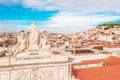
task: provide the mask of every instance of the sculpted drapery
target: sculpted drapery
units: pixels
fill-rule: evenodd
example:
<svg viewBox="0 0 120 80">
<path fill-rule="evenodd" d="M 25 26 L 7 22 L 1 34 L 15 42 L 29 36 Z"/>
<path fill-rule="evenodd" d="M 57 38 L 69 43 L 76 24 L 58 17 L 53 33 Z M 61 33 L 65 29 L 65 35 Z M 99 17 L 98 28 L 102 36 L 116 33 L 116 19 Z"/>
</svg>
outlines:
<svg viewBox="0 0 120 80">
<path fill-rule="evenodd" d="M 35 20 L 31 26 L 30 25 L 29 31 L 30 35 L 29 33 L 29 46 L 33 46 L 38 45 L 39 33 L 39 31 L 37 27 L 36 26 Z"/>
</svg>

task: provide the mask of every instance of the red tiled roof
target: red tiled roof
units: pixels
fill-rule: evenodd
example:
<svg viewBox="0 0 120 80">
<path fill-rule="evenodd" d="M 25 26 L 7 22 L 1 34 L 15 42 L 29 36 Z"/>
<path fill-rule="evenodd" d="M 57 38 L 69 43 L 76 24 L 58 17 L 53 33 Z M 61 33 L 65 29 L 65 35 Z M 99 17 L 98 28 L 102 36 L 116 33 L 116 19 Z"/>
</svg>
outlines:
<svg viewBox="0 0 120 80">
<path fill-rule="evenodd" d="M 116 44 L 112 45 L 108 45 L 105 47 L 110 48 L 120 48 L 120 44 Z"/>
<path fill-rule="evenodd" d="M 97 59 L 95 60 L 84 60 L 83 59 L 82 64 L 90 64 L 99 63 L 105 60 L 103 59 Z"/>
<path fill-rule="evenodd" d="M 116 65 L 120 64 L 120 57 L 112 56 L 110 56 L 104 60 L 104 62 L 105 64 Z"/>
<path fill-rule="evenodd" d="M 120 74 L 119 76 L 120 72 L 120 57 L 113 56 L 109 56 L 109 57 L 105 59 L 91 60 L 86 60 L 81 62 L 86 64 L 93 63 L 97 63 L 103 61 L 105 62 L 103 63 L 109 63 L 112 65 L 110 66 L 97 67 L 85 68 L 77 69 L 73 69 L 74 74 L 75 72 L 75 77 L 81 80 L 119 80 L 120 78 Z"/>
<path fill-rule="evenodd" d="M 120 80 L 120 65 L 116 65 L 114 66 L 110 66 L 102 67 L 90 68 L 86 68 L 80 69 L 78 72 L 77 70 L 77 75 L 75 77 L 80 79 L 81 80 Z"/>
</svg>

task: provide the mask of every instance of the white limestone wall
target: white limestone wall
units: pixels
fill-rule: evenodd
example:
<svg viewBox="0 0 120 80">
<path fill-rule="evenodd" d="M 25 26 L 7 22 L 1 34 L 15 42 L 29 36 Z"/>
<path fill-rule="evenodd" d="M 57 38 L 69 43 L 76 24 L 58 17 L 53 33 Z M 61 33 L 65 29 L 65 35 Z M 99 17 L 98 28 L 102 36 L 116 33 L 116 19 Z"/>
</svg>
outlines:
<svg viewBox="0 0 120 80">
<path fill-rule="evenodd" d="M 68 66 L 54 66 L 56 67 L 52 66 L 54 67 L 45 67 L 41 68 L 43 67 L 37 68 L 32 68 L 22 69 L 12 70 L 11 73 L 11 80 L 70 80 L 68 75 L 69 73 L 68 68 L 69 70 Z"/>
<path fill-rule="evenodd" d="M 0 80 L 71 80 L 70 77 L 71 74 L 70 69 L 70 62 L 68 61 L 62 61 L 60 62 L 44 63 L 40 63 L 38 62 L 37 64 L 37 62 L 33 64 L 34 63 L 22 64 L 14 64 L 10 65 L 12 64 L 6 65 L 0 65 Z"/>
<path fill-rule="evenodd" d="M 5 70 L 0 70 L 0 80 L 71 80 L 70 77 L 70 70 L 69 65 L 59 65 L 55 66 L 55 65 L 53 66 L 44 66 L 40 67 L 36 66 L 33 67 L 29 66 L 19 67 L 21 66 L 17 67 L 13 66 L 13 67 L 8 69 L 7 67 Z"/>
<path fill-rule="evenodd" d="M 0 71 L 0 80 L 9 80 L 9 71 Z"/>
<path fill-rule="evenodd" d="M 5 66 L 9 65 L 9 58 L 7 57 L 0 57 L 0 66 Z"/>
<path fill-rule="evenodd" d="M 89 55 L 77 56 L 73 56 L 74 59 L 72 63 L 79 63 L 83 60 L 90 60 L 99 59 L 103 59 L 111 55 L 101 54 L 95 54 L 93 55 Z"/>
</svg>

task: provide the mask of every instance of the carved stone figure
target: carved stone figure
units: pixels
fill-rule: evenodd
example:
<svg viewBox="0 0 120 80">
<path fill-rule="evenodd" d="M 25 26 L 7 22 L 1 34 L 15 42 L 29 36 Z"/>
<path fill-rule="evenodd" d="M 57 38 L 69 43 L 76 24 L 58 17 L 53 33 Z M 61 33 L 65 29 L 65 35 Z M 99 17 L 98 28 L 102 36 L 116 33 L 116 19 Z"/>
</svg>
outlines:
<svg viewBox="0 0 120 80">
<path fill-rule="evenodd" d="M 29 46 L 33 46 L 38 45 L 38 41 L 39 31 L 37 27 L 36 28 L 36 24 L 34 20 L 33 23 L 30 27 L 29 29 L 30 33 L 29 36 Z"/>
<path fill-rule="evenodd" d="M 26 40 L 24 35 L 19 34 L 18 37 L 18 44 L 16 46 L 17 50 L 16 48 L 14 55 L 13 56 L 14 58 L 17 54 L 18 53 L 24 51 L 27 47 L 27 40 Z"/>
<path fill-rule="evenodd" d="M 47 44 L 46 36 L 43 36 L 40 41 L 40 44 L 42 49 L 46 49 L 47 48 L 46 44 Z"/>
</svg>

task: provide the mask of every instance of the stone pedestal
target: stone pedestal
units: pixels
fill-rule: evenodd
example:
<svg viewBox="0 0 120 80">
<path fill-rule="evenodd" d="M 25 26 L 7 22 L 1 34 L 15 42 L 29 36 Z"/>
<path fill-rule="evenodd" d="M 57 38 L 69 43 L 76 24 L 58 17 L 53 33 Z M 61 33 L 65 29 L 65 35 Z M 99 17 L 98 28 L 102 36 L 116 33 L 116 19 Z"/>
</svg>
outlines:
<svg viewBox="0 0 120 80">
<path fill-rule="evenodd" d="M 70 63 L 69 58 L 67 55 L 56 55 L 42 56 L 39 54 L 43 52 L 41 52 L 36 51 L 36 53 L 38 52 L 38 54 L 30 55 L 31 54 L 30 52 L 26 53 L 22 53 L 18 54 L 15 58 L 6 58 L 8 57 L 1 58 L 0 63 L 1 63 L 0 66 L 0 80 L 71 80 L 70 77 L 71 73 L 70 70 L 71 64 L 70 66 L 71 61 Z"/>
</svg>

